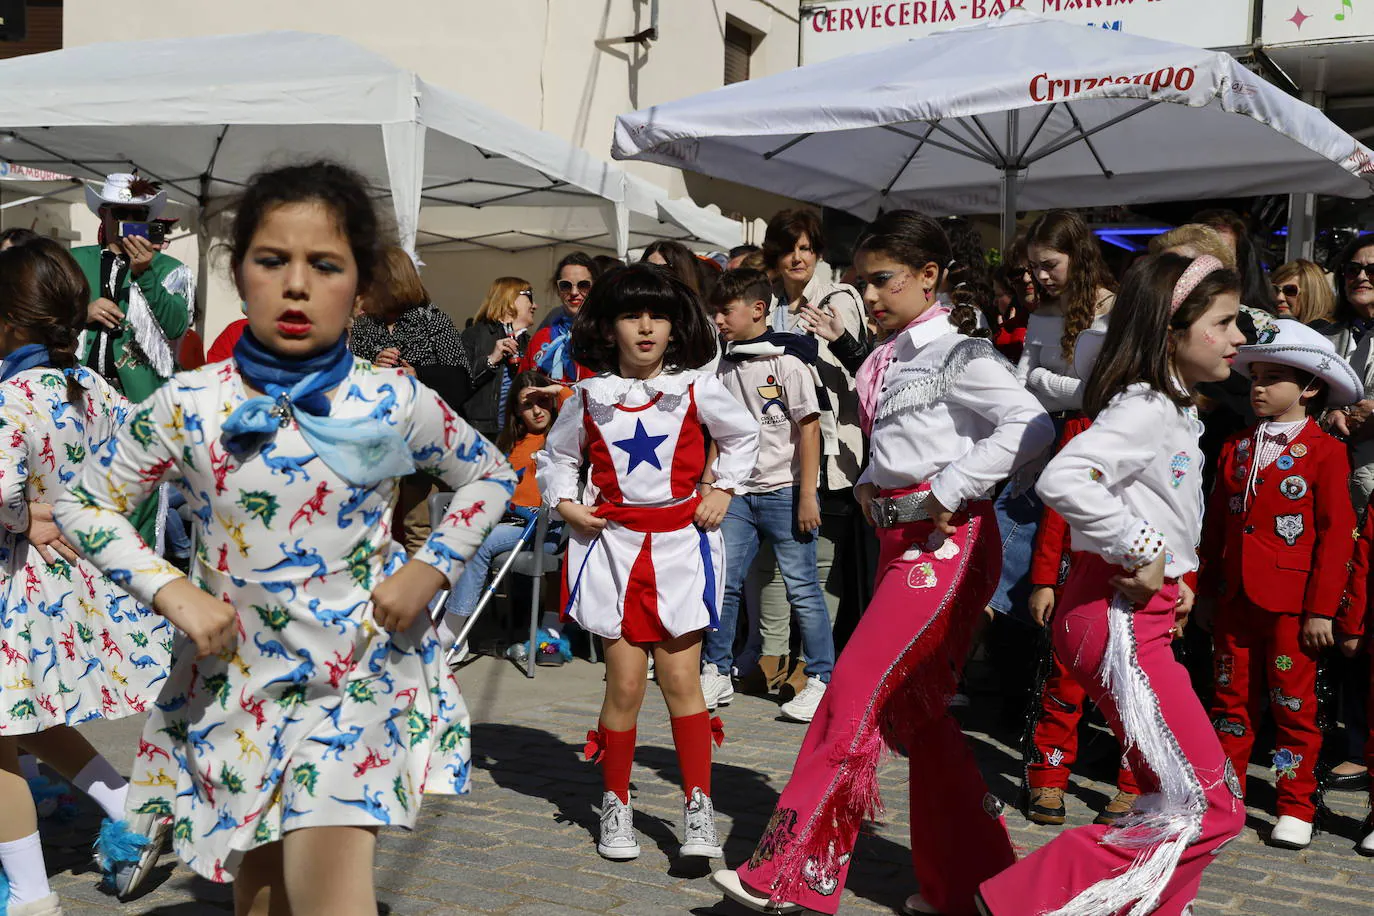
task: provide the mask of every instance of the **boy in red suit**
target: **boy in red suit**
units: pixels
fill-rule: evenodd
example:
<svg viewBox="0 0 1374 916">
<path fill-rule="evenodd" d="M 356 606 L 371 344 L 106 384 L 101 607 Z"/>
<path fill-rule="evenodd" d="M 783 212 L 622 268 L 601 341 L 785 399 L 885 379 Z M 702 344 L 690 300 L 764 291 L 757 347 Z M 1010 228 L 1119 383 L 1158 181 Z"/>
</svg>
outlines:
<svg viewBox="0 0 1374 916">
<path fill-rule="evenodd" d="M 1029 795 L 1026 814 L 1032 822 L 1048 825 L 1063 825 L 1066 815 L 1064 796 L 1078 749 L 1078 729 L 1088 695 L 1057 654 L 1051 650 L 1052 670 L 1041 691 L 1040 708 L 1032 738 L 1033 754 L 1025 763 Z M 1037 625 L 1046 626 L 1055 605 L 1059 589 L 1067 577 L 1070 560 L 1070 533 L 1067 523 L 1048 506 L 1043 510 L 1030 570 L 1031 591 L 1030 612 Z M 1131 810 L 1141 791 L 1123 757 L 1118 769 L 1117 792 L 1094 822 L 1109 825 Z M 1057 449 L 1091 424 L 1089 418 L 1079 415 L 1067 421 Z"/>
<path fill-rule="evenodd" d="M 1243 789 L 1256 726 L 1266 698 L 1277 729 L 1273 758 L 1279 815 L 1269 843 L 1280 848 L 1301 849 L 1310 844 L 1317 783 L 1314 772 L 1321 746 L 1314 688 L 1318 653 L 1335 644 L 1333 620 L 1341 611 L 1356 522 L 1349 495 L 1350 466 L 1345 445 L 1322 431 L 1309 415 L 1325 406 L 1339 407 L 1356 401 L 1363 389 L 1357 376 L 1323 336 L 1295 320 L 1280 320 L 1277 336 L 1267 343 L 1241 347 L 1233 366 L 1252 378 L 1251 403 L 1261 423 L 1224 443 L 1205 525 L 1201 595 L 1216 602 L 1214 642 L 1215 697 L 1210 715 Z"/>
</svg>

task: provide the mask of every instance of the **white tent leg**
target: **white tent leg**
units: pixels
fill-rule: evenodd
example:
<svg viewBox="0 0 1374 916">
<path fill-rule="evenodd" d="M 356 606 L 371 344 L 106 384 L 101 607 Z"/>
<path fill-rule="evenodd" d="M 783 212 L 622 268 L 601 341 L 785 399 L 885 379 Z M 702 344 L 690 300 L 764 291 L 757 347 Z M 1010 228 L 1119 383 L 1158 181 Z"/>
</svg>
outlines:
<svg viewBox="0 0 1374 916">
<path fill-rule="evenodd" d="M 396 223 L 398 243 L 414 257 L 421 202 L 424 165 L 425 127 L 417 121 L 382 124 L 385 152 Z"/>
</svg>

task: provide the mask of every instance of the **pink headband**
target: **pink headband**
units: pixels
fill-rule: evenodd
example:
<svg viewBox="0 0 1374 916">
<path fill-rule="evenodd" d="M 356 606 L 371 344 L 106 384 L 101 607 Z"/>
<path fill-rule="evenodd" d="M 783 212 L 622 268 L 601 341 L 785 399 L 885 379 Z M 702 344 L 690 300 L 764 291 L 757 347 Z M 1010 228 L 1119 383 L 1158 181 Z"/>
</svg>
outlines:
<svg viewBox="0 0 1374 916">
<path fill-rule="evenodd" d="M 1209 255 L 1203 255 L 1196 258 L 1180 277 L 1174 288 L 1169 313 L 1171 317 L 1175 314 L 1182 304 L 1205 277 L 1218 270 L 1224 269 L 1224 265 L 1216 257 Z"/>
</svg>

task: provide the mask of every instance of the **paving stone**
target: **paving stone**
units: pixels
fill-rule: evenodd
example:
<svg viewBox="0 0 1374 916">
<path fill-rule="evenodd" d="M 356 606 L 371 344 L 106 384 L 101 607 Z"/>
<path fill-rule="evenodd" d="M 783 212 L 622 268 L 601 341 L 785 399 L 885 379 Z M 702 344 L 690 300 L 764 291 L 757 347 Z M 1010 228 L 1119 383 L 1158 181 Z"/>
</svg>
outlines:
<svg viewBox="0 0 1374 916">
<path fill-rule="evenodd" d="M 667 714 L 657 690 L 648 692 L 639 727 L 640 740 L 632 780 L 643 855 L 633 862 L 608 862 L 594 852 L 601 772 L 580 758 L 587 729 L 595 722 L 603 687 L 600 668 L 580 661 L 527 680 L 509 663 L 481 658 L 459 674 L 475 718 L 473 792 L 464 797 L 428 797 L 413 832 L 387 831 L 380 835 L 375 880 L 384 909 L 391 916 L 553 916 L 594 913 L 640 916 L 693 913 L 738 916 L 745 911 L 723 902 L 706 877 L 718 864 L 676 862 L 681 795 Z M 1194 911 L 1201 916 L 1350 916 L 1374 911 L 1374 864 L 1353 854 L 1353 837 L 1365 813 L 1365 795 L 1334 792 L 1329 800 L 1338 817 L 1308 850 L 1296 853 L 1268 848 L 1250 828 L 1226 848 L 1206 874 Z M 719 825 L 731 866 L 749 856 L 791 771 L 805 729 L 779 720 L 776 701 L 739 695 L 725 713 L 728 743 L 717 753 L 713 782 Z M 895 757 L 881 765 L 879 777 L 887 814 L 862 832 L 841 905 L 842 914 L 890 914 L 915 887 L 910 865 L 905 761 Z M 167 857 L 153 886 L 139 900 L 124 906 L 96 889 L 97 877 L 81 855 L 52 853 L 52 882 L 69 916 L 212 916 L 229 912 L 230 888 L 207 883 Z M 1000 797 L 1014 801 L 1022 769 L 1013 742 L 977 719 L 978 697 L 964 724 L 990 787 Z M 1069 827 L 1089 823 L 1114 788 L 1076 775 L 1068 797 Z M 127 760 L 137 740 L 138 721 L 101 723 L 89 736 L 114 759 Z M 1062 829 L 1031 825 L 1009 807 L 1008 824 L 1015 845 L 1028 852 L 1052 840 Z M 1251 781 L 1259 798 L 1272 797 L 1272 772 L 1252 765 Z M 1252 807 L 1250 820 L 1267 834 L 1273 815 Z M 1083 752 L 1087 766 L 1099 755 L 1090 741 Z"/>
</svg>

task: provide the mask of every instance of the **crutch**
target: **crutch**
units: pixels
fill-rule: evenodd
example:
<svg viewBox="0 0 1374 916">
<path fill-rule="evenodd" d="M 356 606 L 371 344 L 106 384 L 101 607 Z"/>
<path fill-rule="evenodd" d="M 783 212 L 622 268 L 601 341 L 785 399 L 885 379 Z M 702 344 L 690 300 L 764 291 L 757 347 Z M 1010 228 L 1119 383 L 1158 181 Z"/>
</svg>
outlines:
<svg viewBox="0 0 1374 916">
<path fill-rule="evenodd" d="M 453 645 L 446 656 L 445 661 L 451 665 L 457 660 L 460 647 L 464 645 L 477 620 L 483 612 L 508 572 L 534 534 L 538 521 L 538 515 L 525 525 L 518 542 L 512 547 L 506 560 L 496 574 L 485 588 L 474 610 L 467 618 Z M 444 590 L 436 619 L 442 618 L 444 604 L 448 597 L 448 590 Z"/>
</svg>

